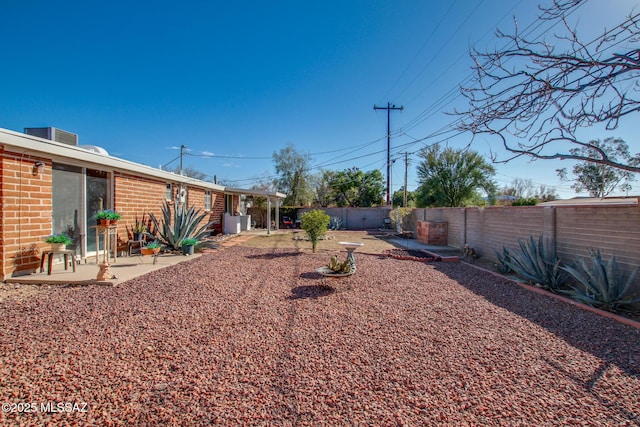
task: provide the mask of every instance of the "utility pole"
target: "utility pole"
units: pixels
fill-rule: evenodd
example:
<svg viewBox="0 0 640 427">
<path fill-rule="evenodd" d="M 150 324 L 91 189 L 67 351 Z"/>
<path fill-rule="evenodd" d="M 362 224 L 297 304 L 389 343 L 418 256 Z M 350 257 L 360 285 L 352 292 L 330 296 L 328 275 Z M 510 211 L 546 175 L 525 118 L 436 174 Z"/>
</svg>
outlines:
<svg viewBox="0 0 640 427">
<path fill-rule="evenodd" d="M 403 207 L 407 207 L 408 203 L 407 196 L 408 173 L 408 167 L 409 163 L 408 156 L 409 152 L 404 152 L 405 158 L 405 168 L 403 194 Z"/>
<path fill-rule="evenodd" d="M 387 178 L 386 199 L 386 203 L 388 207 L 391 203 L 390 190 L 390 171 L 391 167 L 390 150 L 391 146 L 390 141 L 390 114 L 391 110 L 403 110 L 403 106 L 397 107 L 388 102 L 387 107 L 379 107 L 376 105 L 374 105 L 374 110 L 387 110 Z"/>
<path fill-rule="evenodd" d="M 179 175 L 182 175 L 183 173 L 183 161 L 184 151 L 186 147 L 185 145 L 181 145 L 180 150 L 180 162 L 179 171 Z"/>
</svg>

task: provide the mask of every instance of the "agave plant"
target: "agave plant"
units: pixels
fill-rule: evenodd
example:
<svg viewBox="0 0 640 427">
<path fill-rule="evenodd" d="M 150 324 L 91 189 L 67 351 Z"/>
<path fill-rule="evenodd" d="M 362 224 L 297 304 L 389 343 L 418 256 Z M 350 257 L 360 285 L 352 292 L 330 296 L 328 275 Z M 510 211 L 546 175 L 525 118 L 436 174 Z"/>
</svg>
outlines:
<svg viewBox="0 0 640 427">
<path fill-rule="evenodd" d="M 331 216 L 330 218 L 329 229 L 332 230 L 339 230 L 342 228 L 343 222 L 341 218 L 336 216 Z"/>
<path fill-rule="evenodd" d="M 603 260 L 599 250 L 590 250 L 590 266 L 583 257 L 579 260 L 575 267 L 565 266 L 561 268 L 569 273 L 581 286 L 577 287 L 572 285 L 572 290 L 563 291 L 578 301 L 610 311 L 619 311 L 620 307 L 640 303 L 640 298 L 635 295 L 627 295 L 639 268 L 634 269 L 626 279 L 624 273 L 618 272 L 618 265 L 614 255 L 607 263 Z"/>
<path fill-rule="evenodd" d="M 501 257 L 498 253 L 498 258 L 504 268 L 508 268 L 531 283 L 536 284 L 552 291 L 558 291 L 567 278 L 567 276 L 561 268 L 561 261 L 556 255 L 554 250 L 545 249 L 543 238 L 541 234 L 537 243 L 531 235 L 527 243 L 519 239 L 520 252 L 510 252 L 505 248 L 503 248 L 504 257 Z"/>
<path fill-rule="evenodd" d="M 507 264 L 507 260 L 510 260 L 511 256 L 507 248 L 503 246 L 503 251 L 502 255 L 496 251 L 496 256 L 500 264 L 494 264 L 497 271 L 502 274 L 507 274 L 512 272 L 512 270 Z"/>
<path fill-rule="evenodd" d="M 163 220 L 161 225 L 155 215 L 149 214 L 157 232 L 157 238 L 165 245 L 176 250 L 181 248 L 183 239 L 192 239 L 201 240 L 210 234 L 209 228 L 214 222 L 208 222 L 203 225 L 199 225 L 208 214 L 194 207 L 176 206 L 173 211 L 173 220 L 171 206 L 165 202 L 162 208 Z"/>
</svg>

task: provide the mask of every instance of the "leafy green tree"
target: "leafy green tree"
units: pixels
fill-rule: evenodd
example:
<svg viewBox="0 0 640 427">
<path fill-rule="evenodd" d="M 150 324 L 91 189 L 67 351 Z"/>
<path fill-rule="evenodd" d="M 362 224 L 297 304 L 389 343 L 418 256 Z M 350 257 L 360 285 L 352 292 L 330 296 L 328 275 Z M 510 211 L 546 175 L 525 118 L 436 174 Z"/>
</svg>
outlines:
<svg viewBox="0 0 640 427">
<path fill-rule="evenodd" d="M 423 159 L 417 167 L 419 184 L 418 197 L 419 205 L 426 206 L 458 207 L 467 205 L 478 199 L 479 191 L 483 191 L 491 198 L 495 192 L 495 184 L 492 179 L 495 172 L 494 167 L 488 163 L 477 153 L 469 150 L 455 149 L 448 147 L 441 149 L 439 143 L 420 150 L 419 156 Z"/>
<path fill-rule="evenodd" d="M 604 197 L 616 190 L 627 191 L 632 188 L 629 182 L 634 180 L 633 172 L 585 160 L 577 163 L 573 166 L 572 171 L 575 180 L 571 187 L 578 193 L 586 190 L 591 197 Z M 630 154 L 628 145 L 620 138 L 607 138 L 603 141 L 598 139 L 590 141 L 588 145 L 570 150 L 573 155 L 582 158 L 596 158 L 605 156 L 614 162 L 622 161 L 632 165 L 638 163 Z M 555 170 L 562 181 L 569 180 L 566 168 Z"/>
<path fill-rule="evenodd" d="M 300 153 L 296 150 L 294 145 L 291 144 L 277 152 L 274 152 L 272 157 L 275 165 L 275 169 L 278 176 L 276 180 L 278 191 L 288 194 L 282 203 L 289 206 L 304 206 L 310 204 L 313 200 L 313 194 L 311 186 L 310 161 L 310 155 Z"/>
<path fill-rule="evenodd" d="M 416 196 L 415 192 L 407 191 L 407 206 L 403 206 L 404 200 L 404 187 L 402 187 L 393 193 L 392 200 L 392 205 L 398 207 L 415 207 L 415 202 Z"/>
<path fill-rule="evenodd" d="M 368 172 L 364 172 L 359 169 L 354 167 L 343 171 L 334 172 L 333 176 L 330 182 L 330 186 L 333 191 L 335 200 L 338 206 L 361 207 L 369 207 L 383 204 L 384 184 L 384 179 L 381 172 L 377 169 Z"/>
<path fill-rule="evenodd" d="M 328 226 L 330 222 L 330 216 L 323 211 L 319 210 L 312 210 L 302 214 L 301 219 L 301 227 L 307 234 L 312 244 L 312 252 L 315 253 L 318 240 L 325 235 Z"/>
<path fill-rule="evenodd" d="M 334 198 L 332 189 L 330 184 L 334 176 L 334 172 L 329 170 L 323 170 L 317 174 L 313 178 L 313 185 L 315 192 L 315 198 L 314 205 L 324 207 L 330 206 L 334 202 Z"/>
</svg>

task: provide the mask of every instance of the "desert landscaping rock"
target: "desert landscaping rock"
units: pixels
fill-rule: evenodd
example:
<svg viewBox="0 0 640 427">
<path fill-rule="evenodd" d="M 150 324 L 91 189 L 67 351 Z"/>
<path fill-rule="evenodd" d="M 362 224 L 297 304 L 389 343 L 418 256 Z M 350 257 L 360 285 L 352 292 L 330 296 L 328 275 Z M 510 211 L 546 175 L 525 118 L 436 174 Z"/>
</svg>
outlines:
<svg viewBox="0 0 640 427">
<path fill-rule="evenodd" d="M 525 289 L 461 263 L 419 263 L 356 253 L 358 272 L 344 279 L 323 278 L 314 270 L 328 262 L 327 254 L 302 253 L 299 249 L 232 247 L 108 288 L 95 286 L 58 288 L 53 286 L 28 298 L 8 298 L 0 303 L 0 402 L 87 402 L 87 412 L 0 412 L 0 425 L 144 425 L 536 425 L 640 425 L 640 331 Z"/>
</svg>

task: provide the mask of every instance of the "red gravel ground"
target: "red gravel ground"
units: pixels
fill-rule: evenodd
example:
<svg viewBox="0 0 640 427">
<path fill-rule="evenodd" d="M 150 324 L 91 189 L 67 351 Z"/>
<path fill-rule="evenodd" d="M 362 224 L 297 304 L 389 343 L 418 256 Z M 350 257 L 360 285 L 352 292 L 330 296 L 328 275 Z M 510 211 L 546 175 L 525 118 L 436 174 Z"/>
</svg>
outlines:
<svg viewBox="0 0 640 427">
<path fill-rule="evenodd" d="M 100 287 L 53 288 L 25 300 L 7 300 L 0 305 L 0 402 L 11 403 L 0 412 L 1 425 L 196 425 L 640 425 L 640 331 L 522 288 L 461 263 L 422 263 L 356 253 L 358 273 L 345 279 L 322 279 L 314 270 L 328 261 L 328 254 L 302 254 L 294 249 L 264 249 L 232 247 L 125 283 L 116 288 Z M 88 412 L 41 412 L 40 403 L 71 402 Z M 25 403 L 36 403 L 36 413 L 12 412 L 26 409 Z"/>
</svg>

